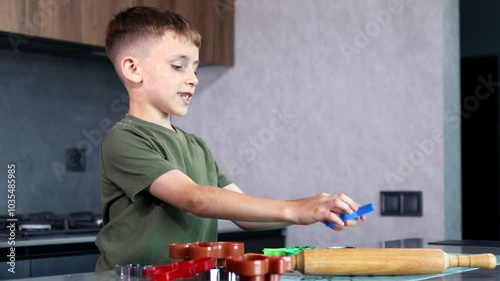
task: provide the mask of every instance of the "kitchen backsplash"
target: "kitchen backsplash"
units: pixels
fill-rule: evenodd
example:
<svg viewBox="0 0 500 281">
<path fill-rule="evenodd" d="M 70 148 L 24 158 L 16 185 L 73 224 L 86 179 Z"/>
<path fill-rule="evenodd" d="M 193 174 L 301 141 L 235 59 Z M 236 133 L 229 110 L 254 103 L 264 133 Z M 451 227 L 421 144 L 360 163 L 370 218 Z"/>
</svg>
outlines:
<svg viewBox="0 0 500 281">
<path fill-rule="evenodd" d="M 2 60 L 2 69 L 0 77 L 0 126 L 3 132 L 0 142 L 0 163 L 2 178 L 7 175 L 7 164 L 15 163 L 16 181 L 16 214 L 46 211 L 57 213 L 65 213 L 84 210 L 96 212 L 101 212 L 101 206 L 99 188 L 99 175 L 98 148 L 100 140 L 113 124 L 127 113 L 128 97 L 108 60 L 88 60 L 37 53 L 16 52 L 12 49 L 0 49 L 0 56 Z M 7 182 L 3 180 L 0 184 L 0 198 L 7 198 Z M 75 157 L 75 152 L 80 152 L 81 158 Z M 3 208 L 0 213 L 4 215 L 7 210 Z"/>
</svg>

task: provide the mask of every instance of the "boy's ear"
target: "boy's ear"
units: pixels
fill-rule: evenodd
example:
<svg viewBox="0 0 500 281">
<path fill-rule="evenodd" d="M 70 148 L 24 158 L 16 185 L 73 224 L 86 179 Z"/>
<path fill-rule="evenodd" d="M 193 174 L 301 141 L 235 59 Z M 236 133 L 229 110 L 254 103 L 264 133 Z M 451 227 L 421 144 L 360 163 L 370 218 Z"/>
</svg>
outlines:
<svg viewBox="0 0 500 281">
<path fill-rule="evenodd" d="M 125 79 L 129 80 L 129 81 L 137 83 L 141 83 L 143 79 L 141 72 L 141 70 L 139 64 L 139 60 L 135 57 L 131 56 L 127 56 L 122 58 L 120 66 L 121 67 L 121 71 Z"/>
</svg>

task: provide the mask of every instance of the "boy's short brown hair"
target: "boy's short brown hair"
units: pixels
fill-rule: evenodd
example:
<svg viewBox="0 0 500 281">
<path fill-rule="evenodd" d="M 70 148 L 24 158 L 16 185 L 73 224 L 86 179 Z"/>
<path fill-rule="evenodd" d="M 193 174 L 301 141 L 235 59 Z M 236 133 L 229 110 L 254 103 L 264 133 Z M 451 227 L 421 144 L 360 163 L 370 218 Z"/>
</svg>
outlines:
<svg viewBox="0 0 500 281">
<path fill-rule="evenodd" d="M 108 24 L 106 32 L 106 52 L 110 60 L 114 63 L 117 58 L 119 51 L 127 47 L 161 38 L 167 31 L 173 31 L 178 35 L 192 42 L 196 47 L 200 48 L 201 44 L 201 35 L 192 24 L 179 14 L 170 11 L 152 7 L 140 6 L 136 6 L 124 10 L 115 15 L 114 19 Z"/>
</svg>

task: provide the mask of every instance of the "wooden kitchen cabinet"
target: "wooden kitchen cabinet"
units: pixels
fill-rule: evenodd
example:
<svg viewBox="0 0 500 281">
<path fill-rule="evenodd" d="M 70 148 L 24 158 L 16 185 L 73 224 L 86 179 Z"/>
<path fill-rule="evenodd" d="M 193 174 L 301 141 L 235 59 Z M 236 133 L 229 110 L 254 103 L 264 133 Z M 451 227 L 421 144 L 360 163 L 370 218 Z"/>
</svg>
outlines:
<svg viewBox="0 0 500 281">
<path fill-rule="evenodd" d="M 1 0 L 0 5 L 0 31 L 3 32 L 24 35 L 27 39 L 36 38 L 42 38 L 101 47 L 105 46 L 105 32 L 108 21 L 118 12 L 128 7 L 142 5 L 158 7 L 168 9 L 179 13 L 192 22 L 199 30 L 203 38 L 200 53 L 200 61 L 204 64 L 211 64 L 234 65 L 234 0 L 122 0 L 118 1 L 112 0 Z"/>
<path fill-rule="evenodd" d="M 105 33 L 107 24 L 115 14 L 124 9 L 135 5 L 134 0 L 122 0 L 118 1 L 106 0 L 102 1 L 88 0 L 70 0 L 80 3 L 81 9 L 80 15 L 81 19 L 79 20 L 81 35 L 79 41 L 86 44 L 101 46 L 105 46 Z"/>
</svg>

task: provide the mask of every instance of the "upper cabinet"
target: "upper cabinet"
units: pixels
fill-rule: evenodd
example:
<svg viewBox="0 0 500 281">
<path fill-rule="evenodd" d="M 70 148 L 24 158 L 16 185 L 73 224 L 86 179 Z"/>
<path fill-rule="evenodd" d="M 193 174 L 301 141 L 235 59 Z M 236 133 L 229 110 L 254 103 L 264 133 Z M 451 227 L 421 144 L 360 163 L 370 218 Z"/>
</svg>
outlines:
<svg viewBox="0 0 500 281">
<path fill-rule="evenodd" d="M 116 13 L 128 7 L 142 5 L 164 8 L 181 14 L 195 25 L 202 35 L 202 46 L 200 50 L 200 62 L 204 64 L 211 64 L 234 65 L 234 0 L 93 0 L 0 0 L 0 31 L 10 33 L 95 46 L 104 47 L 105 43 L 105 31 L 108 23 Z"/>
</svg>

